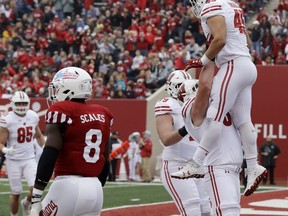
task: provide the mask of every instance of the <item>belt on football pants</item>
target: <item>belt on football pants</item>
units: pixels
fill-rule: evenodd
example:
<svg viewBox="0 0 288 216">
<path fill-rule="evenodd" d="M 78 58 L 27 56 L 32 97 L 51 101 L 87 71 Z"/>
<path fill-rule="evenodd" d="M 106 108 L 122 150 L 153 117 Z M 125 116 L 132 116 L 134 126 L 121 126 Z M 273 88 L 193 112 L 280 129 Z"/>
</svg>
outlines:
<svg viewBox="0 0 288 216">
<path fill-rule="evenodd" d="M 242 169 L 243 168 L 239 165 L 240 166 L 234 165 L 217 165 L 213 166 L 209 166 L 206 168 L 219 169 L 232 171 L 237 173 L 241 173 Z"/>
</svg>

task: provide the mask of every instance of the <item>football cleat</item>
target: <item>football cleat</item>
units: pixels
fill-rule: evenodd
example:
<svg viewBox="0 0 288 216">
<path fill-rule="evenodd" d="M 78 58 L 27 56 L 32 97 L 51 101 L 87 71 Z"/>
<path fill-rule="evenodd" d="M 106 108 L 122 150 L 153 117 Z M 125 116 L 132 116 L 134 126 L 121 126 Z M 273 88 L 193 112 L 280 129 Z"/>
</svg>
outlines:
<svg viewBox="0 0 288 216">
<path fill-rule="evenodd" d="M 26 205 L 24 204 L 25 200 L 24 198 L 23 200 L 21 200 L 22 215 L 25 216 L 29 216 L 30 214 L 30 210 L 29 209 L 30 205 Z"/>
<path fill-rule="evenodd" d="M 246 188 L 244 192 L 244 196 L 249 196 L 255 192 L 263 178 L 266 177 L 267 173 L 267 169 L 260 165 L 256 165 L 256 167 L 254 168 L 246 169 L 247 183 L 247 184 Z"/>
<path fill-rule="evenodd" d="M 199 165 L 191 159 L 191 160 L 187 161 L 189 162 L 182 168 L 178 170 L 180 171 L 174 172 L 171 175 L 172 178 L 182 179 L 195 178 L 203 178 L 205 174 L 204 167 Z"/>
</svg>

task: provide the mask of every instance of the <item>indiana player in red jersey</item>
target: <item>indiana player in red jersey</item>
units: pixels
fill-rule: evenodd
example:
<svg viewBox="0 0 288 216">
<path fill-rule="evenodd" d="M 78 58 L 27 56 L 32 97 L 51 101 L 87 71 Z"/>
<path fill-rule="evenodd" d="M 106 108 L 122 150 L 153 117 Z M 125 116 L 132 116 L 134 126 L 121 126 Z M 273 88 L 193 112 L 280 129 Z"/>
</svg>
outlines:
<svg viewBox="0 0 288 216">
<path fill-rule="evenodd" d="M 87 216 L 94 215 L 100 215 L 103 202 L 103 193 L 102 186 L 104 186 L 109 170 L 109 142 L 110 129 L 113 122 L 113 116 L 109 109 L 99 105 L 86 103 L 86 99 L 90 98 L 92 93 L 92 80 L 89 74 L 81 68 L 73 67 L 66 67 L 57 72 L 49 86 L 49 100 L 53 103 L 46 113 L 46 125 L 47 138 L 43 152 L 39 162 L 32 197 L 32 203 L 31 216 L 38 216 L 41 210 L 43 215 L 83 215 Z M 54 169 L 55 179 L 41 204 L 41 197 L 46 186 L 52 175 Z"/>
<path fill-rule="evenodd" d="M 200 59 L 192 59 L 187 62 L 186 69 L 201 67 L 208 64 L 214 58 L 217 66 L 219 70 L 213 82 L 211 94 L 211 101 L 207 113 L 207 117 L 210 121 L 209 125 L 201 140 L 200 144 L 191 161 L 181 172 L 172 174 L 176 177 L 183 178 L 188 175 L 192 176 L 199 173 L 198 168 L 203 165 L 204 158 L 209 153 L 215 142 L 219 137 L 223 129 L 223 121 L 227 113 L 231 111 L 233 122 L 240 134 L 247 163 L 247 186 L 244 192 L 245 197 L 251 195 L 255 190 L 268 171 L 257 162 L 257 133 L 251 121 L 252 92 L 252 87 L 256 80 L 257 76 L 257 70 L 251 59 L 249 48 L 251 44 L 246 28 L 242 9 L 234 1 L 228 0 L 190 0 L 192 7 L 192 11 L 196 17 L 200 18 L 202 27 L 210 47 Z"/>
</svg>

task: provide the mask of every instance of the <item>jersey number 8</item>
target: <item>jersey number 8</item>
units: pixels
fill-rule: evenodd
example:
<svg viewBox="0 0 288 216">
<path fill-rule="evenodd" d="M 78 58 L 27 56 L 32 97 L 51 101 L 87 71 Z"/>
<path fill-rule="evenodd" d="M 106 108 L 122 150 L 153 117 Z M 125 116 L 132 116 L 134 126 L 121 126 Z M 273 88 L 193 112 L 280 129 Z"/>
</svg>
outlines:
<svg viewBox="0 0 288 216">
<path fill-rule="evenodd" d="M 95 129 L 91 129 L 86 133 L 85 142 L 87 146 L 84 149 L 83 156 L 86 162 L 91 163 L 95 163 L 98 161 L 100 152 L 100 147 L 99 147 L 102 142 L 102 134 L 101 130 Z M 91 151 L 93 148 L 95 151 L 93 155 Z M 96 138 L 96 139 L 93 138 L 97 137 Z"/>
</svg>

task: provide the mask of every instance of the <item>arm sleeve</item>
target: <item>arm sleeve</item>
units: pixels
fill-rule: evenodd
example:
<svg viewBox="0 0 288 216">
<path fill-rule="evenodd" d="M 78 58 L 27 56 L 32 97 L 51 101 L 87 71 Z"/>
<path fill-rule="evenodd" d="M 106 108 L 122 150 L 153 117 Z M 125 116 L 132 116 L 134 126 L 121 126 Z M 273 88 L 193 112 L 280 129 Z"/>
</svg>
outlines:
<svg viewBox="0 0 288 216">
<path fill-rule="evenodd" d="M 39 185 L 42 187 L 46 187 L 53 173 L 54 168 L 59 152 L 60 151 L 56 149 L 51 147 L 45 147 L 42 154 L 38 164 L 35 182 L 35 185 Z"/>
<path fill-rule="evenodd" d="M 105 184 L 108 176 L 110 167 L 110 163 L 109 160 L 106 160 L 106 161 L 101 172 L 98 177 L 98 178 L 102 185 L 103 188 Z"/>
</svg>

